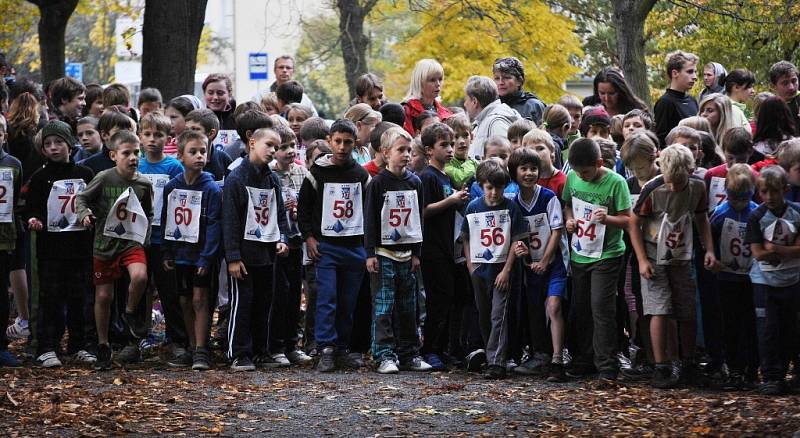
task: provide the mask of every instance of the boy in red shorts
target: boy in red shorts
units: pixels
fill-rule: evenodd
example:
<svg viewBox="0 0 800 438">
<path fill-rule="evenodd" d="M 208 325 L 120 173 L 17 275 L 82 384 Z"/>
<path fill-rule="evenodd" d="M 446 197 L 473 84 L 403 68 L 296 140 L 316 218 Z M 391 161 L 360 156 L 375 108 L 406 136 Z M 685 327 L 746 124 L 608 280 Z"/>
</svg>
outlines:
<svg viewBox="0 0 800 438">
<path fill-rule="evenodd" d="M 127 269 L 130 280 L 125 312 L 121 318 L 133 338 L 140 338 L 146 330 L 143 321 L 138 321 L 133 314 L 144 293 L 147 282 L 147 267 L 144 247 L 149 245 L 150 227 L 153 217 L 153 187 L 149 180 L 138 172 L 140 145 L 138 137 L 129 131 L 121 131 L 113 135 L 108 146 L 111 159 L 116 163 L 114 168 L 100 172 L 76 198 L 77 213 L 84 226 L 96 226 L 93 250 L 93 266 L 95 290 L 95 315 L 98 337 L 98 352 L 95 370 L 107 370 L 111 368 L 111 349 L 108 342 L 110 307 L 113 295 L 114 281 L 121 277 L 123 268 Z"/>
</svg>

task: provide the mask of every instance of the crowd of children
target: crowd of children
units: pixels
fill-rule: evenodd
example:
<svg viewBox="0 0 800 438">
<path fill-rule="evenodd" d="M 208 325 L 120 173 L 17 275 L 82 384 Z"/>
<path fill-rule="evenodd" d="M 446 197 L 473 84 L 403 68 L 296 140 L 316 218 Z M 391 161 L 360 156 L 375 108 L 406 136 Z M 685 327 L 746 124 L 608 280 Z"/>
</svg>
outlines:
<svg viewBox="0 0 800 438">
<path fill-rule="evenodd" d="M 697 56 L 679 51 L 667 55 L 669 87 L 651 111 L 633 94 L 618 69 L 603 69 L 585 106 L 571 94 L 546 107 L 530 92 L 508 97 L 508 83 L 522 88 L 525 73 L 516 58 L 497 59 L 492 71 L 501 93 L 490 78 L 472 77 L 467 85 L 468 111 L 443 106 L 438 95 L 445 73 L 436 60 L 419 61 L 403 105 L 384 102 L 381 79 L 370 73 L 359 80 L 358 94 L 342 117 L 331 122 L 316 116 L 299 83 L 285 79 L 259 101 L 234 105 L 230 78 L 214 74 L 203 83 L 207 109 L 195 96 L 178 96 L 164 105 L 157 89 L 142 90 L 136 110 L 125 87 L 116 83 L 103 89 L 64 77 L 42 88 L 26 79 L 10 84 L 11 104 L 0 124 L 0 287 L 14 292 L 17 318 L 0 336 L 0 366 L 21 365 L 7 347 L 10 340 L 28 338 L 36 366 L 58 368 L 66 357 L 100 370 L 140 361 L 152 327 L 153 300 L 157 296 L 165 318 L 167 365 L 203 371 L 219 365 L 212 350 L 220 349 L 233 372 L 309 364 L 322 372 L 371 366 L 381 374 L 463 368 L 496 380 L 510 373 L 541 376 L 552 382 L 592 376 L 606 380 L 649 381 L 653 387 L 712 386 L 729 390 L 759 389 L 769 395 L 800 388 L 800 346 L 797 341 L 800 286 L 800 154 L 797 67 L 783 60 L 770 68 L 769 81 L 775 94 L 760 96 L 749 109 L 755 78 L 744 69 L 727 73 L 717 62 L 704 66 L 710 81 L 699 104 L 691 94 L 699 66 Z M 33 309 L 29 309 L 25 270 L 35 279 Z M 0 319 L 8 320 L 10 299 L 1 299 Z M 280 57 L 275 66 L 283 68 L 291 57 Z"/>
</svg>

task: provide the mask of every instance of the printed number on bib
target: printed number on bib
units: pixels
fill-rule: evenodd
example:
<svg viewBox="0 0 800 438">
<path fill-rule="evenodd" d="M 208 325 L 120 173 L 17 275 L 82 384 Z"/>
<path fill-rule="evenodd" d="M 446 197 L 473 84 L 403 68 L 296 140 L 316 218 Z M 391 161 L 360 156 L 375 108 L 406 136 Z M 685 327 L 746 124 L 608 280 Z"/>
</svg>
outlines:
<svg viewBox="0 0 800 438">
<path fill-rule="evenodd" d="M 572 249 L 579 255 L 590 258 L 600 258 L 602 254 L 605 234 L 606 230 L 606 225 L 596 221 L 594 213 L 598 210 L 606 208 L 599 205 L 592 204 L 573 197 L 572 202 L 573 215 L 575 222 L 575 234 L 572 240 Z"/>
<path fill-rule="evenodd" d="M 11 223 L 13 219 L 14 195 L 13 175 L 13 170 L 8 168 L 0 169 L 0 223 Z"/>
<path fill-rule="evenodd" d="M 262 189 L 248 186 L 248 206 L 244 234 L 244 239 L 247 240 L 265 242 L 276 242 L 280 240 L 280 232 L 277 221 L 277 203 L 274 189 Z"/>
<path fill-rule="evenodd" d="M 793 245 L 798 234 L 797 228 L 790 222 L 782 218 L 779 218 L 764 230 L 764 238 L 772 243 L 776 245 L 786 246 Z M 759 266 L 762 271 L 775 271 L 800 268 L 800 259 L 783 257 L 779 262 L 759 261 Z"/>
<path fill-rule="evenodd" d="M 726 200 L 725 178 L 715 177 L 711 177 L 709 184 L 709 196 L 708 200 L 709 208 L 709 212 L 713 212 L 715 208 Z"/>
<path fill-rule="evenodd" d="M 687 214 L 683 216 L 675 222 L 670 222 L 665 214 L 662 221 L 657 240 L 657 246 L 656 261 L 658 265 L 668 265 L 675 261 L 687 261 L 692 259 L 692 240 L 693 234 L 692 227 L 691 216 Z"/>
<path fill-rule="evenodd" d="M 414 189 L 405 191 L 387 191 L 384 196 L 384 202 L 381 211 L 381 245 L 387 245 L 418 243 L 422 241 L 422 230 L 417 193 Z"/>
<path fill-rule="evenodd" d="M 506 261 L 510 244 L 511 218 L 508 210 L 499 210 L 468 214 L 466 218 L 469 224 L 470 238 L 470 254 L 472 263 L 502 263 Z"/>
<path fill-rule="evenodd" d="M 143 245 L 150 225 L 139 200 L 131 187 L 128 187 L 117 199 L 111 208 L 108 214 L 103 232 L 105 236 L 121 239 L 135 241 Z"/>
<path fill-rule="evenodd" d="M 68 232 L 85 230 L 85 227 L 79 222 L 75 204 L 76 196 L 84 190 L 86 185 L 85 181 L 81 179 L 56 180 L 53 184 L 47 200 L 47 232 Z"/>
<path fill-rule="evenodd" d="M 199 242 L 200 220 L 202 209 L 202 191 L 175 189 L 169 195 L 167 201 L 167 213 L 164 234 L 166 240 L 194 243 Z"/>
<path fill-rule="evenodd" d="M 730 218 L 726 218 L 723 223 L 720 239 L 720 261 L 723 266 L 722 270 L 726 272 L 738 274 L 748 274 L 750 270 L 753 260 L 749 244 L 744 244 L 744 238 L 746 230 L 746 222 L 739 222 Z"/>
<path fill-rule="evenodd" d="M 322 236 L 354 236 L 363 234 L 363 214 L 361 184 L 357 183 L 324 183 L 321 228 Z"/>
<path fill-rule="evenodd" d="M 165 174 L 141 174 L 145 177 L 152 183 L 154 194 L 154 217 L 152 223 L 153 226 L 161 226 L 161 217 L 163 202 L 163 194 L 164 188 L 170 179 L 170 176 Z"/>
<path fill-rule="evenodd" d="M 550 238 L 551 232 L 550 224 L 546 213 L 541 213 L 525 217 L 528 223 L 529 239 L 530 241 L 529 248 L 532 261 L 540 261 L 543 257 Z"/>
</svg>

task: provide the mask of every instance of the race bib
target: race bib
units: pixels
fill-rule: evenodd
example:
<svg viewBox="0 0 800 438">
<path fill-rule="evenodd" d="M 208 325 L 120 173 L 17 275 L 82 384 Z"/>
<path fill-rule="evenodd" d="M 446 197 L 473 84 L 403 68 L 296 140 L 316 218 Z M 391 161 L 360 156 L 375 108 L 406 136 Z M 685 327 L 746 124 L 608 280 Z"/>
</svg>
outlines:
<svg viewBox="0 0 800 438">
<path fill-rule="evenodd" d="M 502 263 L 506 261 L 510 244 L 511 217 L 508 210 L 497 210 L 478 213 L 471 213 L 466 216 L 469 225 L 470 237 L 470 247 L 471 263 Z"/>
<path fill-rule="evenodd" d="M 288 237 L 291 238 L 296 237 L 301 235 L 297 221 L 292 219 L 292 210 L 286 208 L 286 213 L 287 221 L 289 228 L 289 232 Z M 295 203 L 294 211 L 296 215 L 297 207 L 297 193 L 295 190 L 288 187 L 282 187 L 282 193 L 284 204 L 289 201 L 294 201 Z"/>
<path fill-rule="evenodd" d="M 167 201 L 167 210 L 164 238 L 167 240 L 194 243 L 199 242 L 200 222 L 202 211 L 202 191 L 175 189 L 169 195 Z"/>
<path fill-rule="evenodd" d="M 216 149 L 223 150 L 237 141 L 239 137 L 236 130 L 220 130 L 214 140 L 213 145 Z"/>
<path fill-rule="evenodd" d="M 244 233 L 244 240 L 264 242 L 265 243 L 276 242 L 280 240 L 280 232 L 277 219 L 277 205 L 275 193 L 275 189 L 263 189 L 247 186 L 248 196 L 248 205 Z"/>
<path fill-rule="evenodd" d="M 687 214 L 674 222 L 669 221 L 666 214 L 664 214 L 657 240 L 656 264 L 661 265 L 668 265 L 675 261 L 687 261 L 692 259 L 692 240 L 693 234 L 691 217 Z"/>
<path fill-rule="evenodd" d="M 525 217 L 528 223 L 529 241 L 530 239 L 529 248 L 531 259 L 535 262 L 540 261 L 543 257 L 551 234 L 551 230 L 548 218 L 547 213 L 541 213 L 534 215 Z"/>
<path fill-rule="evenodd" d="M 726 272 L 737 274 L 748 274 L 750 270 L 753 260 L 749 244 L 745 244 L 744 240 L 746 229 L 746 222 L 739 222 L 730 218 L 726 218 L 723 223 L 720 239 L 720 261 L 723 266 L 722 270 Z"/>
<path fill-rule="evenodd" d="M 466 257 L 464 256 L 463 245 L 462 229 L 464 218 L 464 216 L 458 211 L 455 212 L 454 229 L 454 261 L 456 264 L 466 262 Z"/>
<path fill-rule="evenodd" d="M 14 195 L 13 170 L 9 168 L 2 168 L 0 171 L 0 223 L 11 223 L 13 219 Z"/>
<path fill-rule="evenodd" d="M 163 174 L 141 174 L 145 177 L 152 183 L 154 194 L 154 217 L 152 223 L 153 226 L 161 226 L 161 217 L 163 204 L 163 193 L 165 185 L 169 182 L 171 176 Z"/>
<path fill-rule="evenodd" d="M 709 214 L 711 214 L 717 206 L 724 202 L 727 198 L 725 186 L 725 178 L 717 177 L 711 177 L 710 179 L 708 191 L 708 200 Z"/>
<path fill-rule="evenodd" d="M 47 201 L 47 232 L 68 232 L 85 230 L 85 227 L 79 222 L 76 210 L 75 200 L 76 196 L 84 190 L 86 186 L 85 180 L 80 179 L 69 179 L 55 181 L 52 186 Z"/>
<path fill-rule="evenodd" d="M 103 234 L 109 237 L 135 241 L 140 244 L 144 244 L 149 225 L 148 220 L 138 198 L 130 186 L 117 199 L 110 210 L 106 219 Z"/>
<path fill-rule="evenodd" d="M 381 245 L 407 244 L 422 242 L 422 228 L 417 193 L 415 190 L 406 190 L 404 191 L 387 191 L 384 196 L 384 202 L 381 211 Z"/>
<path fill-rule="evenodd" d="M 792 223 L 781 218 L 779 218 L 764 230 L 764 238 L 772 243 L 776 245 L 788 246 L 794 244 L 798 231 Z M 800 267 L 800 259 L 790 258 L 782 258 L 779 263 L 764 261 L 758 261 L 761 271 L 775 271 L 793 269 Z"/>
<path fill-rule="evenodd" d="M 321 228 L 322 235 L 335 237 L 363 235 L 363 214 L 361 184 L 357 183 L 324 183 Z"/>
<path fill-rule="evenodd" d="M 606 225 L 598 222 L 594 219 L 594 212 L 605 207 L 589 203 L 573 197 L 572 204 L 573 216 L 575 220 L 575 232 L 572 241 L 572 249 L 579 255 L 590 258 L 600 258 L 602 254 L 604 240 L 606 229 Z"/>
</svg>

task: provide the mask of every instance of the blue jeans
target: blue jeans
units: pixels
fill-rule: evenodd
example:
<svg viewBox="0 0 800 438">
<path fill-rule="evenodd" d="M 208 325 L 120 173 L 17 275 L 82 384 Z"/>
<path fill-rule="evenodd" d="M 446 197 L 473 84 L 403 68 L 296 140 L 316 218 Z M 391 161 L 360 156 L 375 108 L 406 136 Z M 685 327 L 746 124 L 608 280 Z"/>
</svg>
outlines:
<svg viewBox="0 0 800 438">
<path fill-rule="evenodd" d="M 319 242 L 318 247 L 320 259 L 316 266 L 317 274 L 317 301 L 315 325 L 315 338 L 319 349 L 329 346 L 334 346 L 341 350 L 345 350 L 349 344 L 353 326 L 353 314 L 365 269 L 366 252 L 363 247 L 346 247 L 324 242 Z"/>
</svg>

